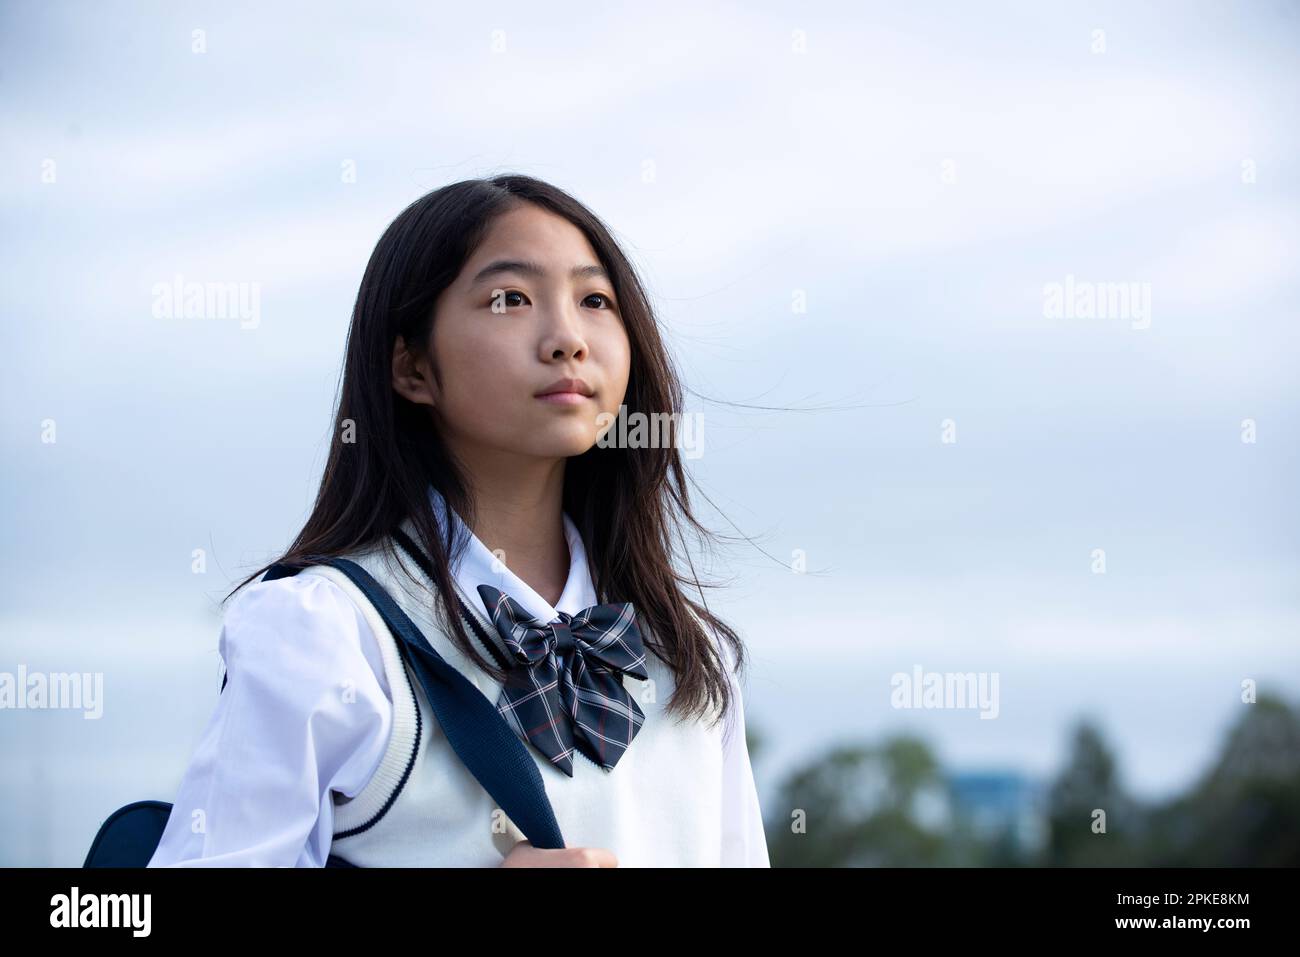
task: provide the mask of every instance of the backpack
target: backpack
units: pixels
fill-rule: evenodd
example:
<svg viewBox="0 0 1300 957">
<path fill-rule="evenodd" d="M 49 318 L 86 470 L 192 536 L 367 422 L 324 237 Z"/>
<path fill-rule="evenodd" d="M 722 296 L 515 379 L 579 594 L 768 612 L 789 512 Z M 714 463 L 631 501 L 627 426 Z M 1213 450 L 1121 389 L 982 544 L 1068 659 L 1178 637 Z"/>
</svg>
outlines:
<svg viewBox="0 0 1300 957">
<path fill-rule="evenodd" d="M 555 850 L 565 845 L 539 770 L 524 744 L 479 689 L 437 653 L 417 627 L 376 580 L 357 563 L 344 558 L 326 558 L 317 562 L 340 570 L 358 587 L 379 613 L 397 641 L 404 662 L 416 676 L 449 743 L 473 775 L 535 847 Z M 163 801 L 145 800 L 128 803 L 114 812 L 101 824 L 82 867 L 145 867 L 157 849 L 173 806 Z M 268 581 L 295 575 L 302 570 L 278 564 L 271 566 L 261 580 Z M 331 853 L 325 867 L 355 867 L 341 857 Z"/>
</svg>

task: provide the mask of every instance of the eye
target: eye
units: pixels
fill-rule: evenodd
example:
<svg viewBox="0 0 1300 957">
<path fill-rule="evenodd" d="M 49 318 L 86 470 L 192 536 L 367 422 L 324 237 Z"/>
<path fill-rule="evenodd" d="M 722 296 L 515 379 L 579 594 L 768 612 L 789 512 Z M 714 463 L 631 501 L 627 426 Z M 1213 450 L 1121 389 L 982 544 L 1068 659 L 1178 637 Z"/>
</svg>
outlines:
<svg viewBox="0 0 1300 957">
<path fill-rule="evenodd" d="M 600 293 L 594 293 L 585 298 L 584 302 L 591 299 L 598 299 L 604 302 L 606 309 L 615 309 L 615 304 L 611 298 Z"/>
<path fill-rule="evenodd" d="M 513 297 L 518 297 L 527 302 L 527 297 L 524 293 L 513 290 L 506 291 L 498 290 L 493 290 L 493 294 L 488 303 L 489 308 L 491 308 L 495 311 L 502 311 L 502 307 L 522 305 L 524 303 L 513 300 Z"/>
</svg>

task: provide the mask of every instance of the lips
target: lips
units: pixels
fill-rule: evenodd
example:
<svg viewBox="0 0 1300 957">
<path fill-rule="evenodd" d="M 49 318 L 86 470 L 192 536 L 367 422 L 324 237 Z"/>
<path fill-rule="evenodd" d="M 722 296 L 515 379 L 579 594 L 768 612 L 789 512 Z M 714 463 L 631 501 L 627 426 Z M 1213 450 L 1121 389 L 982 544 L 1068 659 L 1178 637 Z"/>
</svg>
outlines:
<svg viewBox="0 0 1300 957">
<path fill-rule="evenodd" d="M 591 387 L 583 379 L 566 378 L 552 383 L 534 395 L 539 398 L 552 395 L 571 394 L 590 398 L 594 393 Z"/>
</svg>

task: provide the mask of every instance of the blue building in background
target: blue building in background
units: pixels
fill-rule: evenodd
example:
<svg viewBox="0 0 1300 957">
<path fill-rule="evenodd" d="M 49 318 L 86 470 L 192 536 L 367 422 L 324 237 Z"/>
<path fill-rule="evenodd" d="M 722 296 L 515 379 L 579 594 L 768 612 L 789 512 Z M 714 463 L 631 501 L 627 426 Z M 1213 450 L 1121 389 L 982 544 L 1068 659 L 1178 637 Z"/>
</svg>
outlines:
<svg viewBox="0 0 1300 957">
<path fill-rule="evenodd" d="M 1004 844 L 1019 855 L 1033 856 L 1042 847 L 1047 835 L 1046 786 L 1016 771 L 984 771 L 951 772 L 945 775 L 948 786 L 950 819 L 958 826 L 964 826 L 974 838 L 982 842 Z"/>
</svg>

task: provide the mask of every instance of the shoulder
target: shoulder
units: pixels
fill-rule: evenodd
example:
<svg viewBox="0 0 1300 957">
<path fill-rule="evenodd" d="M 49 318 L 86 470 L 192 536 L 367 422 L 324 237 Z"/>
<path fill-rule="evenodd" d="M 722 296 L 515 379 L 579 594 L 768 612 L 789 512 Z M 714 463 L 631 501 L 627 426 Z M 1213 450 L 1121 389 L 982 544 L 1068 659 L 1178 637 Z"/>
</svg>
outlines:
<svg viewBox="0 0 1300 957">
<path fill-rule="evenodd" d="M 739 725 L 743 729 L 744 713 L 739 661 L 737 651 L 730 640 L 700 616 L 698 612 L 692 610 L 692 614 L 715 651 L 722 668 L 729 692 L 729 704 L 720 717 L 723 722 L 724 740 L 730 741 Z"/>
<path fill-rule="evenodd" d="M 349 595 L 333 581 L 308 569 L 292 577 L 249 583 L 229 602 L 223 620 L 220 653 L 229 674 L 245 671 L 275 672 L 299 680 L 341 681 L 357 679 L 359 673 L 388 687 L 376 639 L 363 612 Z"/>
<path fill-rule="evenodd" d="M 720 639 L 719 645 L 729 686 L 730 702 L 724 717 L 724 741 L 730 744 L 738 733 L 743 740 L 745 722 L 743 696 L 740 678 L 738 674 L 735 653 L 729 642 Z"/>
<path fill-rule="evenodd" d="M 308 625 L 311 632 L 331 627 L 342 631 L 357 615 L 359 610 L 345 592 L 330 579 L 307 569 L 294 576 L 267 581 L 261 580 L 249 584 L 239 591 L 227 607 L 224 618 L 225 624 L 255 628 L 286 623 Z"/>
</svg>

